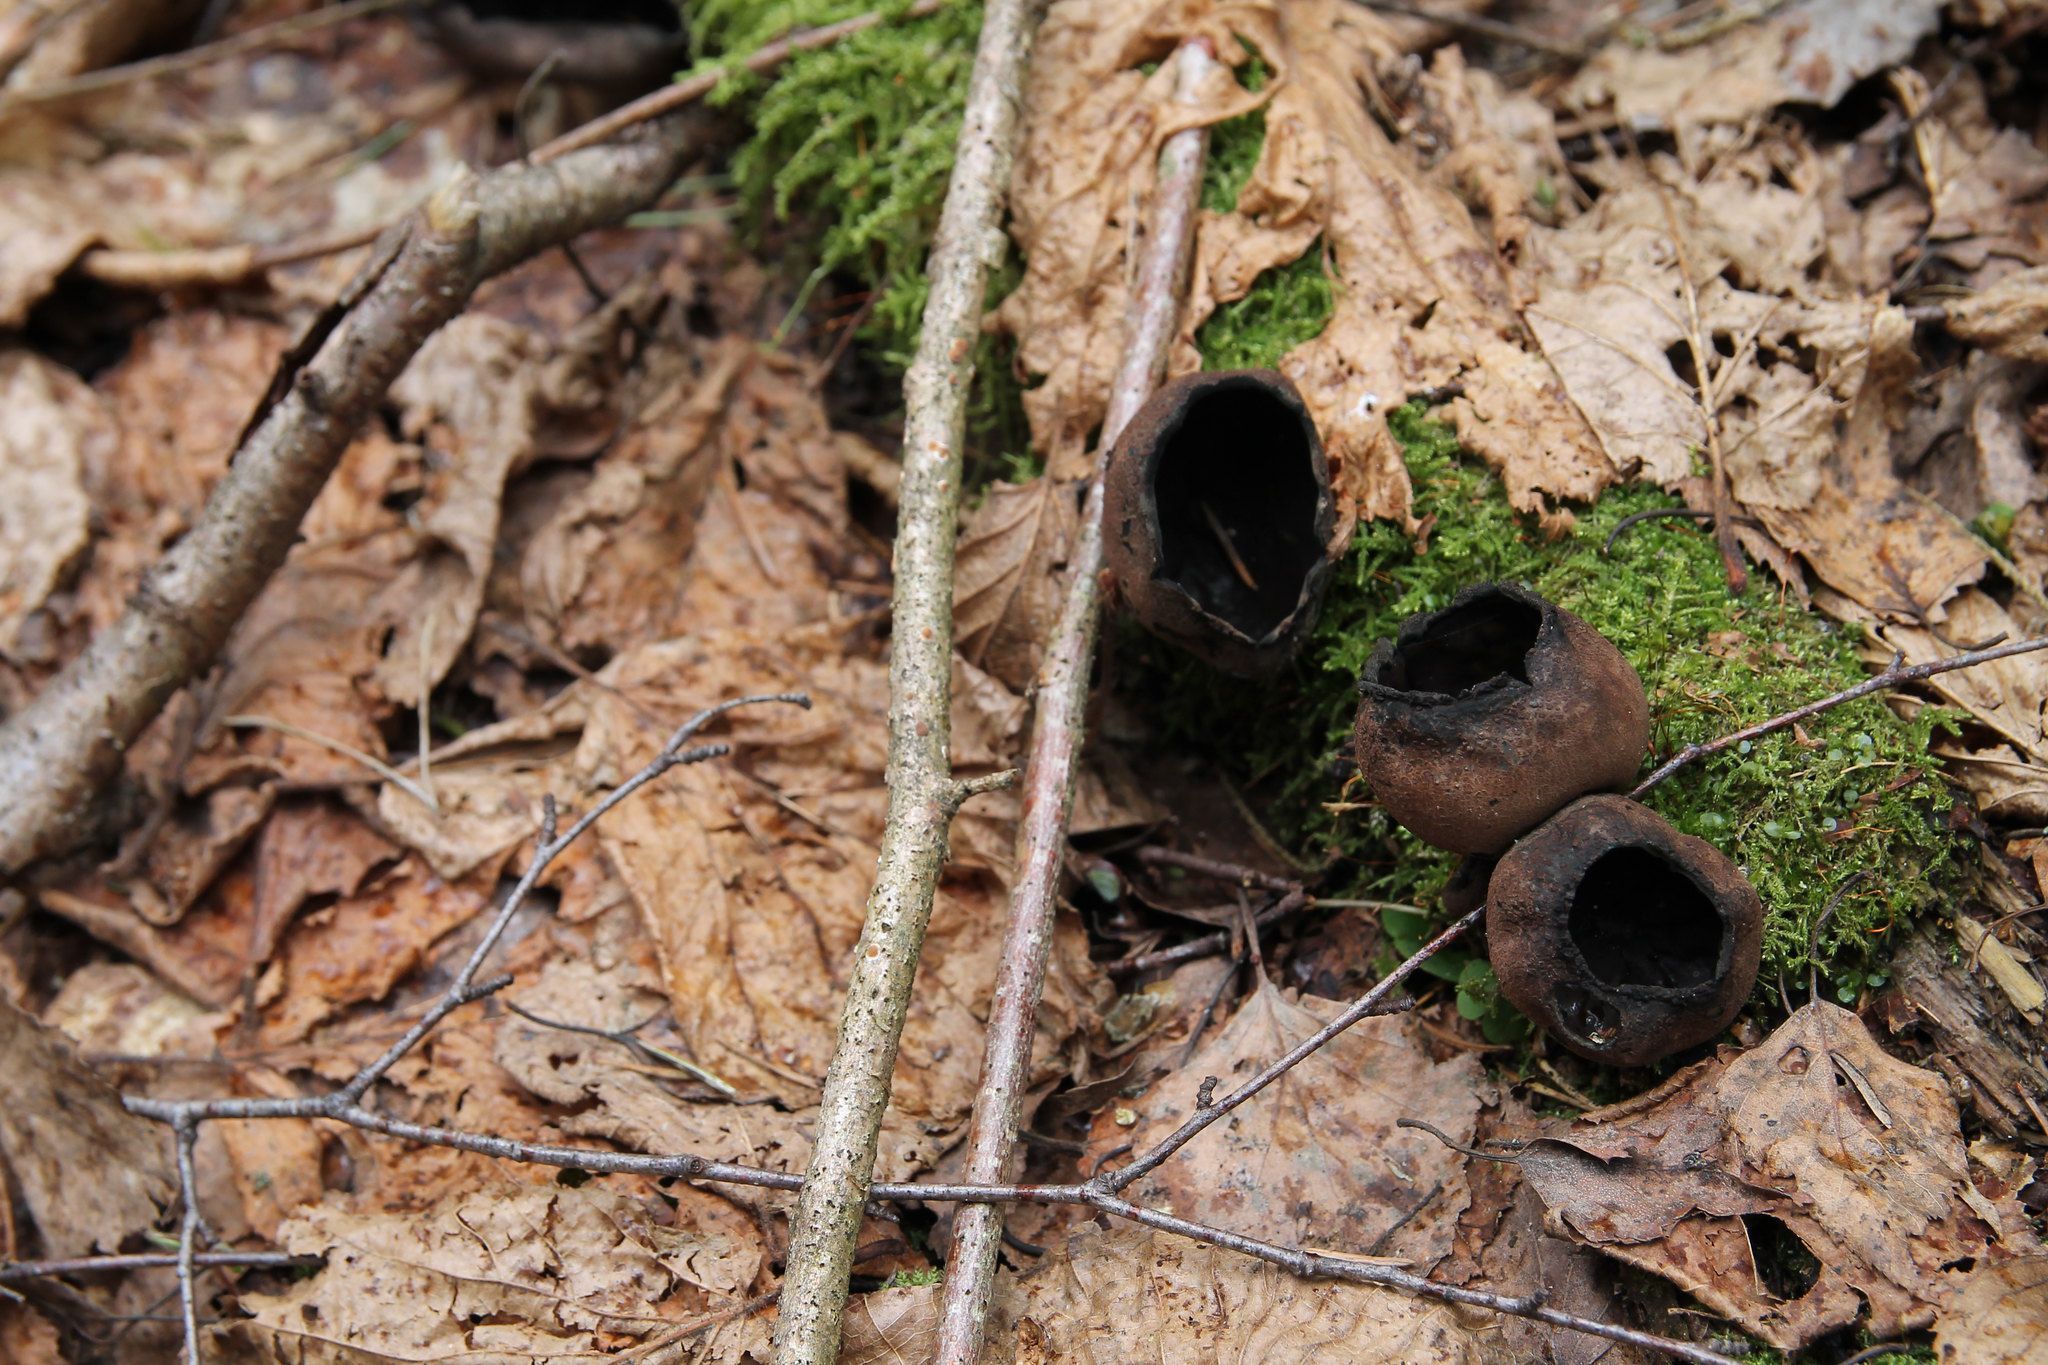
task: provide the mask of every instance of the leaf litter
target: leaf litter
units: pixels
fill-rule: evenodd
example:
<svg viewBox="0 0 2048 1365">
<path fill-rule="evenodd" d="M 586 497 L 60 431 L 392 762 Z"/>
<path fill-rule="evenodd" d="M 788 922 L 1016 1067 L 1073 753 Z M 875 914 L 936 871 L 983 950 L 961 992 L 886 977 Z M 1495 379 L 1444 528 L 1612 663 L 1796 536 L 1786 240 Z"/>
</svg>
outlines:
<svg viewBox="0 0 2048 1365">
<path fill-rule="evenodd" d="M 93 961 L 47 992 L 9 954 L 8 990 L 99 1052 L 129 1091 L 287 1095 L 349 1074 L 432 996 L 533 839 L 544 796 L 580 810 L 633 771 L 686 713 L 740 692 L 807 689 L 816 709 L 733 721 L 727 764 L 680 770 L 611 816 L 550 878 L 555 904 L 514 928 L 511 1005 L 464 1013 L 391 1073 L 393 1113 L 512 1137 L 802 1169 L 880 828 L 887 716 L 885 551 L 850 490 L 874 479 L 874 450 L 828 417 L 815 364 L 757 343 L 775 284 L 718 226 L 593 234 L 579 254 L 613 294 L 597 304 L 558 257 L 501 279 L 421 353 L 322 495 L 290 560 L 241 624 L 216 676 L 178 701 L 133 751 L 117 854 L 35 888 L 37 903 L 141 966 Z M 1280 360 L 1324 429 L 1342 507 L 1333 556 L 1362 518 L 1413 524 L 1407 470 L 1384 414 L 1426 391 L 1535 524 L 1555 533 L 1607 486 L 1646 479 L 1751 519 L 1742 542 L 1835 618 L 1867 627 L 1873 662 L 2039 628 L 2048 573 L 2037 476 L 2048 152 L 2001 117 L 1978 71 L 1926 46 L 1938 6 L 1783 4 L 1714 31 L 1663 23 L 1557 79 L 1486 71 L 1419 25 L 1344 3 L 1074 1 L 1048 17 L 1033 66 L 1011 211 L 1025 276 L 989 321 L 1014 341 L 1041 478 L 988 488 L 962 525 L 954 762 L 974 774 L 1013 763 L 1120 337 L 1157 144 L 1181 126 L 1260 116 L 1265 137 L 1232 207 L 1204 212 L 1172 369 L 1198 368 L 1197 329 L 1276 268 L 1310 260 L 1334 282 L 1330 322 Z M 1371 1020 L 1301 1066 L 1140 1187 L 1143 1198 L 1237 1230 L 1610 1313 L 1612 1260 L 1650 1270 L 1762 1340 L 1790 1349 L 1852 1324 L 1877 1336 L 1928 1328 L 1957 1359 L 2024 1359 L 2037 1318 L 2040 1248 L 2014 1192 L 1973 1163 L 1947 1082 L 1886 1055 L 1849 1012 L 1813 1004 L 1748 1051 L 1723 1050 L 1627 1112 L 1541 1127 L 1428 1018 Z M 622 1179 L 579 1185 L 323 1125 L 220 1123 L 201 1144 L 202 1204 L 218 1232 L 326 1256 L 318 1275 L 252 1280 L 212 1343 L 238 1360 L 627 1357 L 675 1339 L 692 1360 L 761 1354 L 783 1195 Z M 0 322 L 62 306 L 89 251 L 290 239 L 389 220 L 462 162 L 487 160 L 495 113 L 395 19 L 369 19 L 358 43 L 303 38 L 257 83 L 227 64 L 169 78 L 175 102 L 102 93 L 69 112 L 12 108 L 0 125 Z M 0 701 L 11 711 L 107 621 L 200 508 L 294 330 L 347 277 L 347 259 L 274 268 L 238 303 L 183 301 L 140 327 L 111 367 L 59 363 L 16 341 L 0 363 Z M 1046 1215 L 1041 1269 L 1005 1280 L 997 1313 L 1016 1359 L 1585 1357 L 1580 1338 L 1282 1272 L 1155 1233 Z M 1117 1039 L 1081 920 L 1065 915 L 1039 1025 L 1033 1095 L 1085 1083 L 1093 1160 L 1172 1131 L 1210 1074 L 1229 1086 L 1318 1026 L 1332 1006 L 1260 980 L 1201 1037 L 1195 1016 L 1226 980 L 1187 968 L 1161 1019 Z M 945 1171 L 972 1108 L 1008 881 L 1015 801 L 973 804 L 956 828 L 885 1123 L 881 1178 Z M 1933 684 L 1972 724 L 1942 743 L 1952 774 L 1988 813 L 2040 820 L 2047 674 L 2027 657 Z M 163 1154 L 127 1134 L 98 1155 L 146 1172 L 63 1208 L 8 1145 L 44 1251 L 114 1247 L 160 1218 Z M 857 1298 L 847 1358 L 917 1358 L 935 1306 L 930 1285 Z M 1108 752 L 1084 775 L 1077 829 L 1133 829 L 1164 813 Z M 1148 65 L 1199 33 L 1229 64 L 1190 111 Z M 1779 110 L 1847 108 L 1878 81 L 1897 105 L 1848 142 Z M 1521 1135 L 1509 1178 L 1401 1120 L 1424 1119 L 1458 1142 Z M 53 1051 L 37 1075 L 107 1109 L 105 1086 Z M 54 43 L 10 83 L 87 66 Z M 263 103 L 309 81 L 329 92 L 318 109 Z M 1819 1265 L 1806 1287 L 1771 1279 L 1804 1256 Z M 9 1308 L 0 1343 L 40 1330 Z M 1959 5 L 1949 22 L 2006 22 Z"/>
</svg>

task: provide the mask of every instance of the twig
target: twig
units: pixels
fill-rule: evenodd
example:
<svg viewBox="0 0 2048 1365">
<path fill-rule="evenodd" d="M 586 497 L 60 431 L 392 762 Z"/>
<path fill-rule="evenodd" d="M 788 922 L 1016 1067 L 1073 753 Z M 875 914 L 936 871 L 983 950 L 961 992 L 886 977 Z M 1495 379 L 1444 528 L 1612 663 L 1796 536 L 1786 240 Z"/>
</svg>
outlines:
<svg viewBox="0 0 2048 1365">
<path fill-rule="evenodd" d="M 891 615 L 889 802 L 872 890 L 821 1098 L 809 1171 L 791 1220 L 783 1299 L 774 1339 L 777 1365 L 831 1365 L 836 1362 L 853 1252 L 873 1176 L 878 1139 L 918 958 L 935 895 L 952 815 L 975 788 L 953 777 L 949 760 L 953 569 L 966 406 L 993 242 L 998 241 L 1022 102 L 1022 81 L 1044 0 L 991 0 L 985 11 L 948 188 L 926 266 L 930 284 L 916 356 L 904 379 L 905 424 Z"/>
<path fill-rule="evenodd" d="M 409 0 L 345 0 L 341 2 L 261 26 L 217 42 L 132 63 L 95 70 L 54 83 L 9 91 L 0 100 L 0 117 L 26 107 L 66 100 L 135 81 L 175 74 L 271 47 L 303 34 L 395 8 Z"/>
<path fill-rule="evenodd" d="M 1693 762 L 1747 740 L 1758 739 L 1843 704 L 1888 689 L 2004 658 L 2048 649 L 2048 637 L 2037 637 L 1910 666 L 1898 655 L 1884 671 L 1850 687 L 1758 723 L 1702 743 L 1691 744 L 1658 767 L 1628 795 L 1637 800 Z"/>
<path fill-rule="evenodd" d="M 446 185 L 412 219 L 392 230 L 352 285 L 327 335 L 309 334 L 303 348 L 318 347 L 300 369 L 296 347 L 272 385 L 278 399 L 245 436 L 196 524 L 150 571 L 127 609 L 0 731 L 0 787 L 10 798 L 0 810 L 0 875 L 70 849 L 91 835 L 99 791 L 121 771 L 124 751 L 176 690 L 211 666 L 232 627 L 287 555 L 306 511 L 349 441 L 426 338 L 460 311 L 480 282 L 539 252 L 653 201 L 682 166 L 691 142 L 683 123 L 673 121 L 627 143 L 591 149 L 543 168 L 512 166 Z"/>
<path fill-rule="evenodd" d="M 1082 1183 L 1063 1185 L 956 1184 L 875 1182 L 867 1193 L 882 1201 L 1067 1204 L 1091 1207 L 1104 1213 L 1250 1255 L 1299 1275 L 1370 1284 L 1440 1301 L 1469 1304 L 1663 1352 L 1704 1365 L 1733 1365 L 1727 1358 L 1697 1346 L 1551 1310 L 1538 1297 L 1510 1298 L 1442 1285 L 1390 1267 L 1361 1263 L 1265 1242 L 1143 1208 L 1119 1196 L 1098 1172 Z M 652 1155 L 528 1143 L 399 1121 L 329 1096 L 295 1100 L 239 1099 L 175 1102 L 129 1099 L 128 1109 L 176 1123 L 182 1118 L 194 1124 L 208 1118 L 253 1119 L 320 1117 L 402 1140 L 472 1152 L 497 1158 L 595 1173 L 712 1181 L 780 1191 L 797 1191 L 805 1182 L 794 1174 L 708 1160 L 690 1154 Z M 1384 995 L 1478 917 L 1478 910 L 1421 948 L 1345 1013 L 1345 1020 L 1385 1012 Z M 1267 1070 L 1253 1085 L 1258 1087 L 1342 1031 L 1334 1024 Z M 1213 1083 L 1206 1083 L 1198 1103 L 1199 1112 L 1218 1117 L 1225 1107 L 1213 1101 Z M 81 1273 L 92 1264 L 64 1263 L 65 1273 Z M 1154 1151 L 1185 1142 L 1179 1131 Z M 91 1258 L 111 1266 L 127 1258 Z M 194 1254 L 194 1264 L 205 1263 L 205 1254 Z"/>
<path fill-rule="evenodd" d="M 1170 866 L 1201 873 L 1228 883 L 1283 892 L 1300 888 L 1300 882 L 1291 879 L 1266 873 L 1237 864 L 1211 859 L 1158 846 L 1149 846 L 1138 850 L 1139 861 L 1152 866 Z"/>
<path fill-rule="evenodd" d="M 1603 543 L 1602 555 L 1611 555 L 1615 545 L 1622 535 L 1637 525 L 1654 520 L 1681 519 L 1711 522 L 1716 520 L 1716 513 L 1710 510 L 1681 507 L 1651 509 L 1629 515 L 1616 524 Z M 1747 516 L 1736 518 L 1737 524 L 1755 527 L 1760 524 Z"/>
<path fill-rule="evenodd" d="M 412 780 L 388 764 L 359 748 L 288 722 L 269 717 L 250 714 L 237 714 L 225 717 L 221 723 L 231 728 L 268 729 L 311 744 L 350 759 L 410 795 L 432 813 L 439 815 L 438 802 L 429 788 Z M 423 745 L 421 752 L 422 782 L 428 777 L 425 767 L 426 750 Z"/>
<path fill-rule="evenodd" d="M 1230 947 L 1231 937 L 1227 931 L 1218 931 L 1170 948 L 1119 959 L 1103 964 L 1103 970 L 1110 975 L 1131 975 L 1223 952 Z M 1311 904 L 1344 904 L 1348 902 L 1313 902 L 1298 886 L 1255 917 L 1254 926 L 1260 929 Z"/>
<path fill-rule="evenodd" d="M 1056 909 L 1097 635 L 1104 533 L 1102 460 L 1163 376 L 1188 272 L 1208 131 L 1198 125 L 1169 137 L 1159 153 L 1157 182 L 1138 264 L 1134 314 L 1109 402 L 1070 561 L 1060 615 L 1051 629 L 1037 684 L 1009 911 L 987 1032 L 981 1085 L 972 1116 L 966 1179 L 987 1184 L 1004 1179 L 1014 1149 Z M 1003 1223 L 1000 1207 L 985 1205 L 960 1211 L 948 1260 L 935 1356 L 938 1365 L 970 1365 L 979 1360 Z M 1175 57 L 1175 100 L 1192 106 L 1217 62 L 1206 40 L 1184 42 Z"/>
<path fill-rule="evenodd" d="M 544 796 L 540 832 L 533 858 L 464 964 L 439 997 L 403 1035 L 338 1089 L 325 1095 L 293 1098 L 168 1100 L 124 1097 L 128 1111 L 169 1123 L 175 1136 L 183 1209 L 177 1260 L 187 1365 L 199 1365 L 197 1308 L 193 1272 L 200 1221 L 191 1153 L 200 1123 L 217 1119 L 326 1118 L 377 1132 L 523 1160 L 545 1160 L 540 1152 L 567 1153 L 575 1149 L 547 1149 L 395 1122 L 363 1108 L 360 1101 L 383 1076 L 449 1014 L 510 984 L 509 975 L 478 983 L 477 975 L 549 866 L 599 819 L 652 780 L 674 768 L 730 753 L 727 743 L 685 747 L 712 719 L 743 705 L 780 702 L 808 708 L 811 700 L 801 693 L 747 695 L 700 710 L 674 732 L 647 765 L 610 792 L 558 837 L 554 798 Z M 677 1173 L 703 1173 L 710 1165 L 692 1157 L 681 1161 Z M 604 1169 L 600 1162 L 586 1162 L 593 1169 Z M 601 1159 L 603 1154 L 575 1154 Z"/>
<path fill-rule="evenodd" d="M 69 1275 L 123 1272 L 139 1269 L 176 1267 L 181 1257 L 175 1252 L 152 1252 L 0 1264 L 0 1283 Z M 319 1257 L 273 1252 L 194 1252 L 193 1263 L 196 1268 L 226 1267 L 256 1269 L 285 1269 L 314 1267 L 322 1263 Z"/>
<path fill-rule="evenodd" d="M 672 1051 L 644 1041 L 635 1035 L 657 1016 L 652 1016 L 628 1028 L 613 1030 L 552 1019 L 529 1011 L 515 1002 L 507 1001 L 506 1006 L 511 1012 L 541 1027 L 601 1038 L 622 1046 L 646 1061 L 669 1067 L 693 1078 L 729 1099 L 736 1098 L 740 1091 L 716 1073 Z"/>
<path fill-rule="evenodd" d="M 736 69 L 761 75 L 796 54 L 830 46 L 846 38 L 886 22 L 898 22 L 930 16 L 953 0 L 920 0 L 893 14 L 878 9 L 831 24 L 793 31 L 762 46 L 736 64 L 707 70 L 643 96 L 544 145 L 534 153 L 534 161 L 544 162 L 609 139 L 624 130 L 699 100 L 729 78 Z"/>
</svg>

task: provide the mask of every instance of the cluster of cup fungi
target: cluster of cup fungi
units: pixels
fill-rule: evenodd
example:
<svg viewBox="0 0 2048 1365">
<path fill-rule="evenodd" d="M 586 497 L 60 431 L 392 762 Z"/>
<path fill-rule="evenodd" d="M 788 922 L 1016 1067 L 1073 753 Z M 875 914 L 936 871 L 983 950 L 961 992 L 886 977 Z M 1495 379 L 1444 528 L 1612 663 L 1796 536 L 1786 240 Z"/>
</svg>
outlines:
<svg viewBox="0 0 2048 1365">
<path fill-rule="evenodd" d="M 1732 860 L 1626 796 L 1649 745 L 1649 709 L 1641 678 L 1613 644 L 1586 622 L 1514 583 L 1469 586 L 1442 609 L 1413 617 L 1374 651 L 1363 672 L 1353 748 L 1359 771 L 1386 812 L 1423 840 L 1466 858 L 1445 894 L 1446 908 L 1463 914 L 1484 901 L 1487 950 L 1503 996 L 1572 1052 L 1613 1065 L 1641 1065 L 1714 1038 L 1736 1018 L 1759 970 L 1763 910 L 1756 891 Z M 1270 369 L 1193 374 L 1158 389 L 1111 450 L 1105 478 L 1106 556 L 1124 606 L 1150 631 L 1234 675 L 1269 676 L 1289 659 L 1311 626 L 1332 567 L 1325 548 L 1335 519 L 1326 457 L 1312 418 L 1293 383 Z"/>
</svg>

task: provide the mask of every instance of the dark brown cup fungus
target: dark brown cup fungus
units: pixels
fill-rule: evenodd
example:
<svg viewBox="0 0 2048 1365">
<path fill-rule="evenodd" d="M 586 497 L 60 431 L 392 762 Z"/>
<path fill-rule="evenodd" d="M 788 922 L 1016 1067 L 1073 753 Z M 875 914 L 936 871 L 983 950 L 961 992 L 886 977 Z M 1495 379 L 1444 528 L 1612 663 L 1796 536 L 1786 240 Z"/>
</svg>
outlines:
<svg viewBox="0 0 2048 1365">
<path fill-rule="evenodd" d="M 1648 705 L 1640 678 L 1616 648 L 1583 620 L 1517 585 L 1491 582 L 1466 589 L 1442 610 L 1413 617 L 1373 652 L 1362 675 L 1353 749 L 1361 772 L 1388 814 L 1432 845 L 1460 853 L 1496 853 L 1578 796 L 1631 783 L 1648 743 Z"/>
<path fill-rule="evenodd" d="M 1731 860 L 1703 840 L 1682 834 L 1653 812 L 1623 797 L 1603 794 L 1577 800 L 1518 843 L 1500 860 L 1490 880 L 1486 918 L 1488 952 L 1503 996 L 1579 1056 L 1616 1065 L 1641 1065 L 1713 1038 L 1730 1025 L 1748 997 L 1759 967 L 1762 911 L 1757 892 Z"/>
<path fill-rule="evenodd" d="M 1105 471 L 1106 563 L 1130 612 L 1149 630 L 1224 671 L 1248 677 L 1271 673 L 1291 655 L 1312 624 L 1331 570 L 1327 547 L 1335 520 L 1324 449 L 1302 399 L 1290 381 L 1273 370 L 1247 370 L 1187 375 L 1158 389 L 1126 427 L 1110 454 Z"/>
</svg>

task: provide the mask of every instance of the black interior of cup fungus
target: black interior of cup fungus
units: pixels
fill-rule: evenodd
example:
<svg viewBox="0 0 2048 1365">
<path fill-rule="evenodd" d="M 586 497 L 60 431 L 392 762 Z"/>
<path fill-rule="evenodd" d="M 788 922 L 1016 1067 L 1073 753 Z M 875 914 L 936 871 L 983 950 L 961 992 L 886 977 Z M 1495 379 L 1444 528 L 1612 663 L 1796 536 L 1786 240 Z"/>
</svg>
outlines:
<svg viewBox="0 0 2048 1365">
<path fill-rule="evenodd" d="M 1535 645 L 1542 626 L 1542 611 L 1537 605 L 1496 589 L 1477 594 L 1430 617 L 1412 637 L 1405 630 L 1375 681 L 1392 690 L 1457 695 L 1500 677 L 1528 683 L 1527 657 Z"/>
<path fill-rule="evenodd" d="M 1586 872 L 1577 889 L 1569 915 L 1568 933 L 1590 970 L 1601 981 L 1616 986 L 1694 987 L 1712 981 L 1719 967 L 1724 926 L 1710 898 L 1688 876 L 1652 849 L 1624 846 L 1601 855 Z"/>
<path fill-rule="evenodd" d="M 1160 527 L 1161 576 L 1176 583 L 1206 610 L 1255 641 L 1266 637 L 1285 622 L 1299 604 L 1305 578 L 1324 552 L 1316 530 L 1319 492 L 1311 461 L 1318 457 L 1301 413 L 1262 384 L 1247 381 L 1204 390 L 1192 400 L 1154 458 L 1152 485 Z"/>
</svg>

